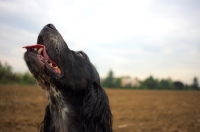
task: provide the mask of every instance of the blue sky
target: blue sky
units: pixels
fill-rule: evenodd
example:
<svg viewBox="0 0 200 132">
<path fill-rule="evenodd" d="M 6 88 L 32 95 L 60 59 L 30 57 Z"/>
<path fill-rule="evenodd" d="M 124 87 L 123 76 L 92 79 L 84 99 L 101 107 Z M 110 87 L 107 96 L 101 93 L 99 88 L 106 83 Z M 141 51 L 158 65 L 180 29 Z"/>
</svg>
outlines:
<svg viewBox="0 0 200 132">
<path fill-rule="evenodd" d="M 96 0 L 98 1 L 88 0 L 84 1 L 80 0 L 71 1 L 67 0 L 50 1 L 44 0 L 33 1 L 21 0 L 2 0 L 0 4 L 0 61 L 7 62 L 13 67 L 14 72 L 24 72 L 28 70 L 23 59 L 23 55 L 25 51 L 22 47 L 26 45 L 35 44 L 39 33 L 43 26 L 49 23 L 53 23 L 60 32 L 71 49 L 76 50 L 82 50 L 87 53 L 93 63 L 99 72 L 101 77 L 105 77 L 111 68 L 114 72 L 115 76 L 127 76 L 136 77 L 140 79 L 144 79 L 151 75 L 157 78 L 166 78 L 170 77 L 174 80 L 180 80 L 186 83 L 191 83 L 194 77 L 200 78 L 200 17 L 200 1 L 194 0 L 147 0 L 143 1 L 131 0 Z"/>
</svg>

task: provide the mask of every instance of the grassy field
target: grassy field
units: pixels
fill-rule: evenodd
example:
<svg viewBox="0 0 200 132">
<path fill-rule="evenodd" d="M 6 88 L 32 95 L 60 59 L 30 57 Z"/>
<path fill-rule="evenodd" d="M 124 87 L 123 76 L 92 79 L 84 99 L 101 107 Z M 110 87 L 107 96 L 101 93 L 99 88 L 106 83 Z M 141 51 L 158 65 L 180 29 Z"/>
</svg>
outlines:
<svg viewBox="0 0 200 132">
<path fill-rule="evenodd" d="M 196 91 L 146 91 L 124 90 L 106 90 L 109 97 L 113 115 L 113 128 L 114 132 L 200 132 L 200 92 Z M 38 131 L 37 127 L 43 119 L 45 106 L 47 105 L 47 100 L 44 91 L 40 88 L 36 86 L 0 85 L 0 132 L 36 132 Z"/>
</svg>

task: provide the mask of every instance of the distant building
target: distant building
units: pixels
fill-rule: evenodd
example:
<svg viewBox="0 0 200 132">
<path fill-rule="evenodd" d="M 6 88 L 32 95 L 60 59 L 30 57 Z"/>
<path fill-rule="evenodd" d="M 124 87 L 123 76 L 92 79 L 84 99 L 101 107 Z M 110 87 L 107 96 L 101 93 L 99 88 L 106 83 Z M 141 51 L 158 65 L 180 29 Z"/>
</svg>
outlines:
<svg viewBox="0 0 200 132">
<path fill-rule="evenodd" d="M 122 77 L 121 84 L 122 87 L 138 87 L 140 84 L 139 80 L 136 78 L 126 77 Z"/>
</svg>

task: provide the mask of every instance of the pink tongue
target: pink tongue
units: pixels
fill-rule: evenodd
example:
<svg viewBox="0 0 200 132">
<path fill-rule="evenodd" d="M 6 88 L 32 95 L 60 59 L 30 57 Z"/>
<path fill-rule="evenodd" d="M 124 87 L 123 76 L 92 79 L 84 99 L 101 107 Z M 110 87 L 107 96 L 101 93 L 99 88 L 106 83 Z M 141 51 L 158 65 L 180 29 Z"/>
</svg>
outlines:
<svg viewBox="0 0 200 132">
<path fill-rule="evenodd" d="M 22 48 L 26 48 L 27 50 L 30 49 L 35 48 L 40 49 L 38 48 L 43 48 L 43 52 L 41 53 L 43 53 L 43 57 L 53 63 L 56 64 L 53 60 L 52 61 L 46 52 L 46 47 L 45 46 L 40 44 L 35 44 L 37 45 L 31 45 L 22 47 Z"/>
<path fill-rule="evenodd" d="M 45 50 L 45 46 L 40 44 L 35 44 L 37 45 L 32 45 L 21 47 L 24 48 L 28 49 L 35 48 L 44 48 Z"/>
</svg>

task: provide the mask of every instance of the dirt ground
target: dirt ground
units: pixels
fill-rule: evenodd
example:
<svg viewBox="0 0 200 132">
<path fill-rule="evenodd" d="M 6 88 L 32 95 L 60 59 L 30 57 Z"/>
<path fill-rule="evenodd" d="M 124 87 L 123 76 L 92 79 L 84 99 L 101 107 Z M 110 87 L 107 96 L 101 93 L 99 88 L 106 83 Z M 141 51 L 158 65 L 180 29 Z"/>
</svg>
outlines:
<svg viewBox="0 0 200 132">
<path fill-rule="evenodd" d="M 109 97 L 113 115 L 113 128 L 114 132 L 200 132 L 200 91 L 148 91 L 126 90 L 106 90 Z M 40 88 L 36 86 L 29 86 L 7 85 L 0 85 L 0 132 L 38 132 L 38 126 L 41 122 L 43 118 L 45 106 L 47 105 L 47 100 L 44 91 Z"/>
</svg>

